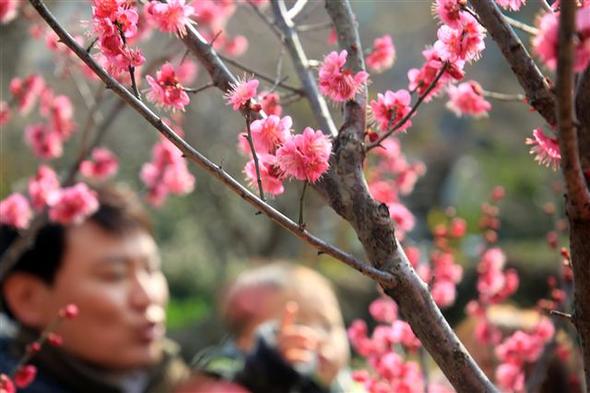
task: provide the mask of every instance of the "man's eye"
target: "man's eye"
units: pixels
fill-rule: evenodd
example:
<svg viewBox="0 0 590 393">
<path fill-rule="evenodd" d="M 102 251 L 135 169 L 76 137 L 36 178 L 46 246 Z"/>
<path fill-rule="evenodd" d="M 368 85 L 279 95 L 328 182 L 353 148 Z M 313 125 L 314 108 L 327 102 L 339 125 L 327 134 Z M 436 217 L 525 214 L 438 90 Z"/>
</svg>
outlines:
<svg viewBox="0 0 590 393">
<path fill-rule="evenodd" d="M 108 271 L 105 271 L 100 274 L 100 277 L 106 281 L 118 281 L 122 280 L 126 278 L 126 272 L 122 270 L 112 270 Z"/>
</svg>

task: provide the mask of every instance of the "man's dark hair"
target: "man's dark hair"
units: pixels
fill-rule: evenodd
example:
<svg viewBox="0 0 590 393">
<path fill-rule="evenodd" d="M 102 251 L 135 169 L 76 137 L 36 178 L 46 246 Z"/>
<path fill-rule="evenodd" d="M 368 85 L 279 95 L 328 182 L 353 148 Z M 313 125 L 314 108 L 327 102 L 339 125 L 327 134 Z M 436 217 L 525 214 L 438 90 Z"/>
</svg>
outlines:
<svg viewBox="0 0 590 393">
<path fill-rule="evenodd" d="M 152 229 L 150 221 L 137 195 L 127 188 L 110 186 L 96 189 L 100 206 L 96 212 L 87 219 L 109 233 L 121 235 L 137 229 L 142 229 L 152 234 Z M 8 272 L 6 276 L 14 272 L 24 272 L 34 275 L 48 284 L 52 284 L 59 269 L 67 246 L 66 241 L 67 226 L 54 223 L 47 223 L 39 231 L 32 245 L 19 259 L 13 268 Z M 18 232 L 14 228 L 3 225 L 0 228 L 0 255 L 3 255 L 18 236 Z"/>
</svg>

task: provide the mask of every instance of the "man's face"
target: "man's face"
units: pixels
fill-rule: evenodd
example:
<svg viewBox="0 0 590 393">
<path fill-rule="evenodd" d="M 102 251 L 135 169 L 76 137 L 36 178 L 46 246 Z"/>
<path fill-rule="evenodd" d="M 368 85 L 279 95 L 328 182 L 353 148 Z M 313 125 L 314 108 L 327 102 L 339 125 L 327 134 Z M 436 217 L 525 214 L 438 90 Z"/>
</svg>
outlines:
<svg viewBox="0 0 590 393">
<path fill-rule="evenodd" d="M 162 341 L 165 331 L 165 308 L 168 298 L 168 287 L 160 268 L 160 261 L 155 242 L 147 232 L 140 229 L 121 235 L 110 234 L 91 221 L 67 230 L 65 253 L 53 285 L 49 287 L 45 307 L 44 319 L 47 324 L 54 318 L 60 308 L 69 303 L 75 303 L 79 309 L 79 317 L 64 322 L 57 331 L 64 338 L 63 349 L 72 354 L 99 366 L 114 370 L 123 370 L 152 365 L 162 357 Z"/>
</svg>

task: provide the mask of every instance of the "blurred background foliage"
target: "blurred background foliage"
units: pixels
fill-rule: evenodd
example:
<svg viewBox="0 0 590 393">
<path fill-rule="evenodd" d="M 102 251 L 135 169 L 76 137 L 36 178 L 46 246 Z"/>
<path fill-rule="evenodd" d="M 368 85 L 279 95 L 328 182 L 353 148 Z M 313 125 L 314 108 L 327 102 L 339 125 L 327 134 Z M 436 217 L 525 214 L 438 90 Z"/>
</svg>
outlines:
<svg viewBox="0 0 590 393">
<path fill-rule="evenodd" d="M 522 306 L 530 306 L 547 294 L 546 277 L 558 269 L 559 257 L 547 249 L 545 235 L 554 223 L 542 212 L 545 202 L 555 202 L 561 214 L 562 197 L 553 189 L 559 175 L 533 162 L 524 141 L 534 128 L 543 125 L 542 119 L 521 103 L 492 101 L 493 108 L 488 119 L 457 118 L 445 108 L 445 96 L 420 108 L 408 133 L 400 137 L 408 158 L 424 160 L 428 170 L 406 202 L 417 218 L 417 227 L 408 237 L 426 251 L 431 240 L 429 227 L 438 221 L 450 205 L 468 222 L 469 234 L 463 243 L 460 259 L 465 269 L 456 304 L 444 312 L 454 325 L 462 318 L 464 305 L 475 296 L 476 265 L 480 238 L 478 223 L 481 203 L 487 199 L 494 185 L 504 185 L 507 195 L 501 206 L 500 244 L 508 255 L 509 265 L 518 269 L 521 277 L 520 288 L 512 300 Z M 191 164 L 191 170 L 197 177 L 196 190 L 187 197 L 171 197 L 162 208 L 151 210 L 171 291 L 168 320 L 171 335 L 182 342 L 185 355 L 190 356 L 203 347 L 218 341 L 223 333 L 216 313 L 218 300 L 226 283 L 240 271 L 265 259 L 290 259 L 318 269 L 332 280 L 337 290 L 346 321 L 368 315 L 367 306 L 377 294 L 376 286 L 358 273 L 315 251 L 277 226 Z M 407 87 L 407 71 L 422 64 L 421 51 L 436 40 L 437 22 L 432 18 L 431 1 L 353 1 L 364 49 L 370 48 L 374 38 L 391 33 L 397 50 L 397 61 L 392 70 L 371 76 L 370 97 L 387 89 L 396 90 Z M 79 72 L 76 78 L 60 78 L 60 65 L 42 42 L 29 39 L 29 24 L 22 18 L 0 29 L 1 100 L 7 100 L 9 81 L 39 71 L 58 93 L 67 94 L 74 100 L 77 124 L 81 127 L 88 111 L 75 84 L 95 95 L 99 86 L 96 82 L 87 88 Z M 242 117 L 225 106 L 220 91 L 212 89 L 192 97 L 183 127 L 188 141 L 238 179 L 243 179 L 242 168 L 246 161 L 236 153 L 237 135 L 244 126 Z M 104 142 L 121 158 L 117 181 L 128 183 L 141 193 L 142 187 L 138 174 L 142 164 L 150 159 L 151 146 L 158 140 L 158 134 L 130 110 L 124 110 L 108 131 Z M 0 199 L 13 190 L 26 188 L 26 178 L 34 173 L 39 162 L 23 142 L 23 129 L 36 115 L 25 118 L 17 116 L 1 130 Z M 236 61 L 273 76 L 281 50 L 277 39 L 249 7 L 240 7 L 227 27 L 230 33 L 241 33 L 249 39 L 249 50 Z M 307 196 L 305 212 L 307 227 L 317 235 L 349 252 L 364 257 L 354 231 L 310 191 Z M 520 88 L 493 42 L 488 37 L 482 61 L 466 66 L 467 79 L 475 79 L 486 89 L 506 93 L 522 93 Z M 78 21 L 90 19 L 89 8 L 84 2 L 48 1 L 58 17 L 73 32 L 84 35 L 85 29 Z M 144 48 L 147 60 L 166 54 L 184 55 L 185 48 L 175 37 L 155 33 Z M 301 34 L 309 57 L 320 60 L 333 48 L 327 44 L 329 29 Z M 285 194 L 270 202 L 290 217 L 296 217 L 301 184 L 290 183 Z M 296 131 L 315 124 L 305 101 L 298 101 L 283 111 L 293 116 Z M 309 25 L 329 21 L 322 1 L 312 0 L 298 19 Z M 63 157 L 50 164 L 63 171 L 76 155 L 80 136 L 76 135 L 68 144 Z M 517 16 L 532 25 L 538 7 L 531 1 Z M 297 78 L 289 59 L 285 57 L 282 68 L 288 83 L 297 85 Z M 201 67 L 195 87 L 208 83 L 208 75 Z M 106 112 L 116 99 L 108 91 L 103 104 Z M 330 106 L 338 125 L 341 119 L 339 107 Z"/>
</svg>

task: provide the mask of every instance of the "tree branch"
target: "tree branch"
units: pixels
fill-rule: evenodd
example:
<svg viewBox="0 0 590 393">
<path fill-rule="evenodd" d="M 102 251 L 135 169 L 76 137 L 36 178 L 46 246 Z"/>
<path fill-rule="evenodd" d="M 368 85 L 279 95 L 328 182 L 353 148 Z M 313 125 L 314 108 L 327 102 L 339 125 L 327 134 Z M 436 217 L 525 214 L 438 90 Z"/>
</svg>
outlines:
<svg viewBox="0 0 590 393">
<path fill-rule="evenodd" d="M 579 123 L 578 132 L 579 151 L 582 168 L 582 170 L 590 176 L 590 110 L 587 109 L 590 108 L 590 64 L 580 76 L 577 87 L 577 91 L 575 101 L 576 116 Z"/>
<path fill-rule="evenodd" d="M 302 229 L 293 221 L 266 203 L 224 171 L 221 167 L 213 163 L 181 138 L 141 101 L 140 101 L 123 86 L 113 78 L 90 56 L 85 51 L 59 23 L 41 0 L 29 0 L 30 3 L 47 23 L 56 33 L 64 44 L 68 46 L 107 86 L 179 149 L 185 156 L 224 184 L 243 199 L 257 209 L 261 211 L 276 223 L 322 252 L 329 255 L 355 269 L 383 285 L 390 288 L 394 287 L 396 283 L 392 275 L 377 269 L 368 264 L 363 262 L 316 237 L 307 231 Z M 218 73 L 217 83 L 223 83 L 227 80 L 222 73 Z"/>
<path fill-rule="evenodd" d="M 576 128 L 574 121 L 574 103 L 573 99 L 574 89 L 574 74 L 573 69 L 574 55 L 576 2 L 562 4 L 560 15 L 557 76 L 556 83 L 557 107 L 559 131 L 558 136 L 561 155 L 561 166 L 566 185 L 568 202 L 568 216 L 572 219 L 590 219 L 590 195 L 583 174 L 580 161 Z"/>
<path fill-rule="evenodd" d="M 557 123 L 554 97 L 550 89 L 548 82 L 535 63 L 518 37 L 507 22 L 494 0 L 471 0 L 470 3 L 477 13 L 482 24 L 487 30 L 497 44 L 525 92 L 529 103 L 551 126 L 555 126 Z"/>
<path fill-rule="evenodd" d="M 308 60 L 298 35 L 295 30 L 293 21 L 287 18 L 283 0 L 272 1 L 272 7 L 275 18 L 275 22 L 282 33 L 284 42 L 294 64 L 297 73 L 301 82 L 312 111 L 321 129 L 334 137 L 337 135 L 337 130 L 325 101 L 319 92 L 314 75 L 308 64 Z"/>
</svg>

